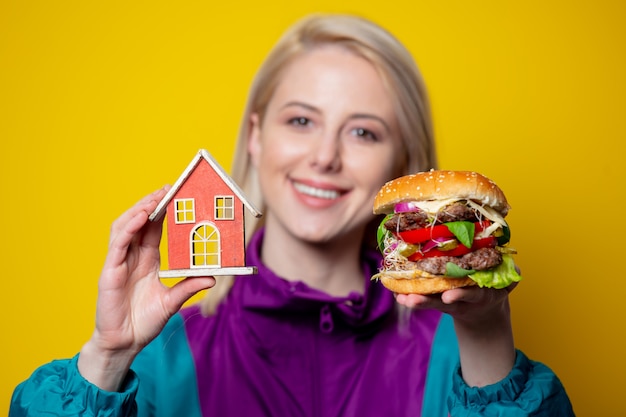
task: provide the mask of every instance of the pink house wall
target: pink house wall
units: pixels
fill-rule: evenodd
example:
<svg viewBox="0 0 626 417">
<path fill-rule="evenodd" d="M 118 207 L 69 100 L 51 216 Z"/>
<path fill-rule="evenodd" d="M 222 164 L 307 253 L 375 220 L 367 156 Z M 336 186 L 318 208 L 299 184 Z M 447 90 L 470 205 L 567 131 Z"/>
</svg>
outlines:
<svg viewBox="0 0 626 417">
<path fill-rule="evenodd" d="M 211 222 L 220 231 L 221 267 L 235 267 L 244 266 L 244 207 L 241 201 L 230 188 L 212 168 L 205 159 L 200 159 L 198 164 L 168 204 L 167 209 L 168 269 L 185 269 L 190 268 L 190 234 L 198 223 Z M 193 198 L 195 202 L 195 224 L 175 224 L 175 199 Z M 234 200 L 234 220 L 215 220 L 214 196 L 223 196 L 232 196 Z"/>
</svg>

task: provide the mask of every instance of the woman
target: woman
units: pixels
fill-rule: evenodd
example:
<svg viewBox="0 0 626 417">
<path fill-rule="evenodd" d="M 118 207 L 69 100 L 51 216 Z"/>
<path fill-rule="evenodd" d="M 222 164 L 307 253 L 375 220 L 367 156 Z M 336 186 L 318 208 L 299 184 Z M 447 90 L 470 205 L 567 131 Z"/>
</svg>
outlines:
<svg viewBox="0 0 626 417">
<path fill-rule="evenodd" d="M 113 225 L 109 252 L 99 283 L 96 329 L 77 357 L 45 365 L 15 391 L 10 416 L 34 415 L 43 410 L 61 415 L 86 414 L 161 416 L 206 416 L 391 415 L 395 416 L 498 415 L 573 415 L 570 403 L 557 377 L 547 367 L 529 360 L 513 346 L 507 290 L 456 289 L 436 297 L 394 296 L 370 279 L 381 259 L 372 248 L 372 200 L 385 181 L 405 173 L 434 168 L 435 162 L 429 110 L 422 80 L 408 52 L 387 32 L 365 20 L 344 16 L 317 16 L 302 20 L 284 35 L 263 65 L 253 86 L 243 120 L 233 175 L 249 197 L 264 207 L 264 223 L 247 227 L 255 231 L 247 248 L 247 263 L 258 266 L 259 275 L 228 282 L 221 277 L 205 303 L 178 311 L 182 304 L 197 291 L 216 285 L 212 277 L 187 279 L 170 289 L 158 282 L 160 226 L 146 220 L 166 190 L 156 191 L 125 213 Z M 398 309 L 396 301 L 412 309 Z"/>
</svg>

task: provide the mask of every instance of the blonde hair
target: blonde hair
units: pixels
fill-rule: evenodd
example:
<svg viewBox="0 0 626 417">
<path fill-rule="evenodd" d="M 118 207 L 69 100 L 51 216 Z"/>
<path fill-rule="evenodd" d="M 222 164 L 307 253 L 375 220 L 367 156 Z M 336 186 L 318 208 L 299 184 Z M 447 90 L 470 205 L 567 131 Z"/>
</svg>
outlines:
<svg viewBox="0 0 626 417">
<path fill-rule="evenodd" d="M 405 152 L 405 157 L 398 172 L 405 174 L 437 168 L 430 108 L 424 82 L 410 52 L 389 32 L 372 22 L 359 17 L 347 15 L 313 15 L 299 21 L 285 32 L 271 51 L 257 73 L 250 90 L 240 127 L 231 176 L 244 192 L 263 212 L 266 208 L 257 179 L 257 173 L 251 162 L 247 147 L 251 125 L 251 115 L 257 113 L 261 124 L 269 102 L 282 77 L 283 72 L 293 60 L 312 49 L 330 44 L 341 46 L 371 63 L 378 71 L 387 87 L 392 94 L 400 133 Z M 233 277 L 221 277 L 202 302 L 203 314 L 212 314 L 221 300 L 225 297 L 234 281 Z M 246 240 L 263 225 L 263 220 L 246 215 Z"/>
</svg>

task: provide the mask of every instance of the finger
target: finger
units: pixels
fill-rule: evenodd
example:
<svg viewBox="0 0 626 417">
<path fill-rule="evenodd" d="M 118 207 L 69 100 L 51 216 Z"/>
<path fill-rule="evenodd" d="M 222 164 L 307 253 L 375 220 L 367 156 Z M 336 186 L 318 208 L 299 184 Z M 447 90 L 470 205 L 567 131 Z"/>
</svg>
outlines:
<svg viewBox="0 0 626 417">
<path fill-rule="evenodd" d="M 144 221 L 135 222 L 138 220 L 143 220 L 144 217 L 141 213 L 145 213 L 146 217 L 150 215 L 154 210 L 159 202 L 164 196 L 168 188 L 167 186 L 146 196 L 139 201 L 132 207 L 115 220 L 111 227 L 110 240 L 109 244 L 111 244 L 122 231 L 135 233 L 146 223 Z M 132 230 L 128 230 L 129 226 L 133 228 Z"/>
<path fill-rule="evenodd" d="M 492 303 L 505 298 L 508 293 L 504 290 L 499 289 L 472 287 L 467 288 L 460 288 L 447 291 L 442 294 L 442 302 L 446 304 L 452 304 L 462 302 L 473 304 L 483 303 L 485 304 Z"/>
<path fill-rule="evenodd" d="M 442 293 L 441 299 L 444 304 L 452 304 L 464 301 L 471 302 L 476 299 L 480 297 L 480 292 L 476 293 L 477 287 L 473 287 L 469 288 L 458 288 L 449 290 Z"/>
<path fill-rule="evenodd" d="M 171 315 L 180 309 L 185 302 L 200 291 L 211 288 L 215 285 L 215 277 L 192 277 L 183 279 L 171 287 L 165 300 L 165 307 L 170 315 Z"/>
<path fill-rule="evenodd" d="M 132 208 L 123 214 L 114 224 L 112 230 L 107 258 L 105 262 L 105 266 L 110 267 L 115 267 L 122 264 L 126 259 L 129 248 L 133 241 L 158 249 L 162 227 L 161 221 L 155 223 L 146 228 L 145 232 L 148 240 L 145 240 L 146 236 L 141 236 L 140 231 L 147 225 L 149 216 L 165 193 L 165 189 L 161 189 L 144 198 Z"/>
<path fill-rule="evenodd" d="M 518 283 L 519 282 L 513 282 L 512 284 L 505 288 L 505 290 L 509 293 L 510 293 L 517 287 Z"/>
<path fill-rule="evenodd" d="M 163 224 L 165 216 L 160 216 L 160 218 L 156 219 L 149 224 L 146 228 L 145 234 L 142 241 L 142 245 L 151 248 L 158 248 L 161 240 L 162 234 Z M 166 185 L 160 190 L 158 190 L 154 193 L 157 198 L 157 205 L 164 197 L 171 187 L 172 186 Z M 151 215 L 157 207 L 150 207 L 148 214 Z"/>
<path fill-rule="evenodd" d="M 126 259 L 130 245 L 137 236 L 138 231 L 145 225 L 148 220 L 148 216 L 146 212 L 140 211 L 123 225 L 125 226 L 112 236 L 106 260 L 105 261 L 105 268 L 110 267 L 116 267 L 124 263 Z"/>
<path fill-rule="evenodd" d="M 162 233 L 164 217 L 163 216 L 159 219 L 154 221 L 149 221 L 145 226 L 145 231 L 141 243 L 142 246 L 150 248 L 158 248 L 160 244 Z"/>
<path fill-rule="evenodd" d="M 117 219 L 112 223 L 110 241 L 112 241 L 119 232 L 125 228 L 128 222 L 129 222 L 142 212 L 144 212 L 149 216 L 154 210 L 161 199 L 162 199 L 169 188 L 169 186 L 164 187 L 155 191 L 139 200 L 135 205 L 125 212 Z"/>
<path fill-rule="evenodd" d="M 438 295 L 434 295 L 426 296 L 428 295 L 410 294 L 395 294 L 396 301 L 400 304 L 410 308 L 436 308 L 437 305 L 441 304 L 438 299 Z"/>
</svg>

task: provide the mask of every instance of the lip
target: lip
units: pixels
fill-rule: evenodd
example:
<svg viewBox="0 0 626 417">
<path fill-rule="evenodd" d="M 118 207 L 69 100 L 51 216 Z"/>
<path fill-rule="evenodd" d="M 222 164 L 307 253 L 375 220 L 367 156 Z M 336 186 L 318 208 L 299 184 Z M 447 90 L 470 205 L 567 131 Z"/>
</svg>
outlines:
<svg viewBox="0 0 626 417">
<path fill-rule="evenodd" d="M 334 204 L 345 196 L 350 190 L 343 188 L 324 182 L 310 180 L 290 179 L 291 183 L 294 190 L 299 199 L 308 205 L 319 207 L 326 207 Z"/>
</svg>

